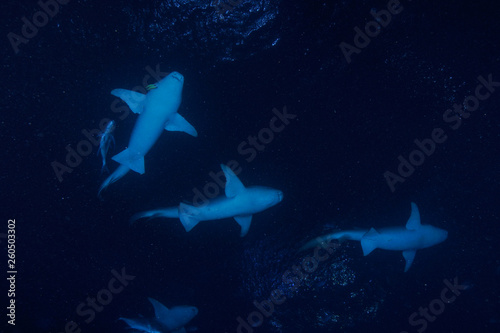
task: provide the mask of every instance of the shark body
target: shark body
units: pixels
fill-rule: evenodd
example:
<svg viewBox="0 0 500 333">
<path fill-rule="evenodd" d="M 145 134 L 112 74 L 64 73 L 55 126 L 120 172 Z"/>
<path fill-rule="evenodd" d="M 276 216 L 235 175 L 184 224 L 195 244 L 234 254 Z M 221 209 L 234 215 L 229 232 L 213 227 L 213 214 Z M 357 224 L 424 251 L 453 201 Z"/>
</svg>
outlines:
<svg viewBox="0 0 500 333">
<path fill-rule="evenodd" d="M 154 318 L 146 318 L 142 317 L 134 319 L 120 317 L 119 320 L 123 320 L 131 329 L 134 329 L 140 332 L 153 333 L 186 333 L 184 326 L 192 320 L 198 314 L 198 308 L 191 306 L 176 306 L 169 309 L 159 302 L 152 298 L 148 298 L 154 308 L 155 314 Z"/>
<path fill-rule="evenodd" d="M 164 130 L 185 132 L 195 137 L 198 136 L 195 128 L 191 125 L 180 115 L 177 112 L 181 102 L 184 78 L 179 72 L 173 72 L 154 85 L 151 85 L 152 89 L 146 94 L 123 89 L 114 89 L 111 94 L 120 98 L 125 101 L 131 110 L 139 116 L 133 129 L 129 143 L 128 148 L 111 158 L 121 164 L 101 185 L 99 191 L 99 195 L 106 187 L 120 179 L 131 170 L 143 174 L 145 173 L 144 158 Z"/>
<path fill-rule="evenodd" d="M 245 236 L 249 229 L 253 214 L 260 212 L 277 204 L 283 200 L 283 193 L 279 190 L 261 186 L 245 187 L 239 179 L 229 167 L 225 165 L 220 165 L 226 178 L 225 196 L 216 198 L 204 205 L 196 207 L 182 203 L 177 207 L 172 207 L 147 211 L 135 214 L 131 219 L 131 223 L 141 218 L 147 217 L 151 218 L 156 217 L 179 218 L 187 233 L 201 221 L 210 220 L 218 220 L 233 217 L 241 227 L 240 237 Z"/>
<path fill-rule="evenodd" d="M 402 251 L 406 263 L 404 272 L 407 272 L 412 264 L 417 250 L 433 246 L 442 242 L 447 239 L 448 231 L 429 225 L 422 225 L 420 221 L 420 216 L 418 208 L 416 204 L 411 202 L 411 215 L 407 222 L 405 227 L 391 227 L 378 229 L 342 231 L 316 238 L 305 245 L 303 248 L 310 248 L 329 240 L 335 239 L 342 240 L 353 240 L 360 241 L 364 256 L 368 255 L 374 250 L 378 248 L 386 250 Z"/>
</svg>

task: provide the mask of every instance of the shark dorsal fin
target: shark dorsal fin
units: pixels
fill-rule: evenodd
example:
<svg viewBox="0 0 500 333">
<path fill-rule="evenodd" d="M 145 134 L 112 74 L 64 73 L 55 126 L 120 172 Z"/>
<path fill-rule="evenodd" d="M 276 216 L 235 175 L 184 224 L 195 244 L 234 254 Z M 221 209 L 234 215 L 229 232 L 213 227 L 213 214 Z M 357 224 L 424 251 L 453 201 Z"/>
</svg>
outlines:
<svg viewBox="0 0 500 333">
<path fill-rule="evenodd" d="M 148 297 L 148 299 L 154 307 L 155 317 L 158 321 L 163 322 L 164 322 L 165 319 L 169 317 L 169 314 L 170 310 L 162 304 L 159 302 L 152 298 Z"/>
<path fill-rule="evenodd" d="M 407 222 L 406 227 L 406 229 L 411 230 L 417 230 L 421 225 L 420 220 L 420 216 L 418 208 L 416 204 L 412 202 L 411 205 L 411 213 L 410 217 Z"/>
<path fill-rule="evenodd" d="M 246 189 L 245 188 L 245 187 L 234 173 L 228 166 L 221 164 L 221 167 L 223 171 L 226 178 L 225 193 L 228 198 L 232 198 L 236 196 L 236 195 Z"/>
</svg>

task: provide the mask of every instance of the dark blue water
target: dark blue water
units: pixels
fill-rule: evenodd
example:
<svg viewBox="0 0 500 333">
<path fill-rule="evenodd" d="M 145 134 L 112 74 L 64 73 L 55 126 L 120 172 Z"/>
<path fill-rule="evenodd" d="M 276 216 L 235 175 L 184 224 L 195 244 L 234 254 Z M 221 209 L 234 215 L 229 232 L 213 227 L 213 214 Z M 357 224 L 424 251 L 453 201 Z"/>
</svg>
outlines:
<svg viewBox="0 0 500 333">
<path fill-rule="evenodd" d="M 499 263 L 500 107 L 500 6 L 492 1 L 401 1 L 399 7 L 392 1 L 234 1 L 219 13 L 215 2 L 179 1 L 61 1 L 46 23 L 36 1 L 7 1 L 2 4 L 1 116 L 2 168 L 0 247 L 2 253 L 1 332 L 123 332 L 127 327 L 118 317 L 153 316 L 149 296 L 168 306 L 195 305 L 200 312 L 188 325 L 200 332 L 237 332 L 239 316 L 245 321 L 252 313 L 260 325 L 239 330 L 247 332 L 498 332 L 500 319 Z M 117 107 L 111 89 L 130 89 L 174 70 L 184 74 L 183 101 L 178 111 L 199 131 L 198 139 L 179 132 L 165 132 L 146 156 L 146 174 L 130 173 L 107 189 L 101 202 L 96 193 L 104 177 L 100 175 L 101 160 L 83 132 L 97 129 L 104 118 L 117 121 L 115 155 L 126 147 L 137 116 Z M 188 233 L 176 219 L 156 219 L 129 226 L 129 217 L 140 211 L 191 202 L 196 192 L 212 181 L 209 174 L 234 159 L 243 170 L 238 176 L 245 185 L 263 185 L 283 190 L 283 202 L 254 216 L 248 236 L 239 238 L 240 228 L 233 219 L 201 223 Z M 364 258 L 359 242 L 345 242 L 296 286 L 281 279 L 313 251 L 297 252 L 306 241 L 338 229 L 403 226 L 408 218 L 412 201 L 418 204 L 423 223 L 449 230 L 446 242 L 418 251 L 411 269 L 405 274 L 402 253 L 378 250 Z M 270 126 L 271 119 L 285 108 L 292 117 L 255 155 L 237 150 L 242 143 Z M 9 218 L 16 220 L 16 270 L 15 297 L 8 297 L 7 234 Z M 281 290 L 287 299 L 255 317 L 256 306 L 271 297 L 273 290 Z M 463 285 L 449 304 L 440 301 L 448 282 Z M 66 147 L 77 149 L 91 148 L 69 168 Z M 428 142 L 437 128 L 433 150 L 418 154 L 415 140 Z M 15 326 L 7 323 L 10 299 L 15 299 Z M 398 170 L 401 158 L 419 165 Z M 72 171 L 56 173 L 53 165 L 64 165 Z M 372 37 L 354 37 L 367 26 Z M 87 300 L 98 297 L 106 304 L 97 302 L 93 311 Z M 40 27 L 21 29 L 35 18 Z M 396 179 L 391 186 L 384 176 L 389 171 Z M 339 45 L 347 46 L 352 51 L 347 59 Z M 472 111 L 456 112 L 465 102 Z M 428 315 L 417 312 L 430 306 Z M 382 16 L 389 8 L 394 14 Z"/>
</svg>

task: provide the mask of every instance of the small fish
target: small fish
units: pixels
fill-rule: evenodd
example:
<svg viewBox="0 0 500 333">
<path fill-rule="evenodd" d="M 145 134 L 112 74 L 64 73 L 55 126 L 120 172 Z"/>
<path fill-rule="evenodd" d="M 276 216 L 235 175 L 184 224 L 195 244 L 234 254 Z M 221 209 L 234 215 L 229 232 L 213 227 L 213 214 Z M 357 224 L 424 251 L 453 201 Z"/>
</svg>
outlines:
<svg viewBox="0 0 500 333">
<path fill-rule="evenodd" d="M 102 163 L 101 175 L 105 172 L 109 173 L 109 171 L 106 164 L 106 159 L 107 153 L 112 143 L 114 147 L 115 142 L 114 138 L 112 134 L 116 126 L 115 121 L 111 120 L 107 125 L 105 130 L 100 135 L 100 143 L 98 151 L 98 153 L 100 152 L 102 159 Z"/>
</svg>

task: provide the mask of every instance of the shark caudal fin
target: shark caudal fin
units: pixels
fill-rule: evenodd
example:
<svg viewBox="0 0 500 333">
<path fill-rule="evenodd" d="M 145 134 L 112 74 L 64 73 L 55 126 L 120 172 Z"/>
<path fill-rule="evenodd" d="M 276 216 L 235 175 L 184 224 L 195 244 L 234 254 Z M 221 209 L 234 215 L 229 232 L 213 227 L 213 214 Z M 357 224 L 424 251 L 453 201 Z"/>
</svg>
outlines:
<svg viewBox="0 0 500 333">
<path fill-rule="evenodd" d="M 363 251 L 364 256 L 368 255 L 369 254 L 374 250 L 377 248 L 377 242 L 376 240 L 379 235 L 379 233 L 373 228 L 371 228 L 361 239 L 361 244 Z"/>
<path fill-rule="evenodd" d="M 165 130 L 170 131 L 179 131 L 184 132 L 194 137 L 197 137 L 197 132 L 195 128 L 187 121 L 180 115 L 177 113 L 175 113 L 165 127 Z"/>
<path fill-rule="evenodd" d="M 165 208 L 159 209 L 140 212 L 133 215 L 130 219 L 130 225 L 132 224 L 139 219 L 146 218 L 150 219 L 163 217 L 166 218 L 178 218 L 179 216 L 179 208 L 177 207 L 168 207 L 170 208 Z"/>
<path fill-rule="evenodd" d="M 124 165 L 120 165 L 111 175 L 107 177 L 103 183 L 101 185 L 98 192 L 98 197 L 102 200 L 101 192 L 104 190 L 110 185 L 120 179 L 126 174 L 127 174 L 130 169 L 126 166 Z"/>
<path fill-rule="evenodd" d="M 133 152 L 128 148 L 120 153 L 112 157 L 113 160 L 121 164 L 126 166 L 130 169 L 141 174 L 145 174 L 144 159 L 143 155 Z"/>
<path fill-rule="evenodd" d="M 188 232 L 197 225 L 200 221 L 197 217 L 198 214 L 199 216 L 199 212 L 197 208 L 183 203 L 180 203 L 179 208 L 179 218 L 186 231 Z"/>
<path fill-rule="evenodd" d="M 129 107 L 134 113 L 139 114 L 141 113 L 144 107 L 144 103 L 147 95 L 130 90 L 122 89 L 115 89 L 111 91 L 111 94 L 122 99 Z"/>
<path fill-rule="evenodd" d="M 311 240 L 302 246 L 298 251 L 299 252 L 301 252 L 318 246 L 328 241 L 328 238 L 326 237 L 318 237 L 312 240 Z"/>
<path fill-rule="evenodd" d="M 301 251 L 312 248 L 330 241 L 334 240 L 338 240 L 338 243 L 341 244 L 347 240 L 353 240 L 360 241 L 364 235 L 368 231 L 364 230 L 352 230 L 350 231 L 340 231 L 322 236 L 316 238 L 308 242 L 298 250 Z"/>
</svg>

